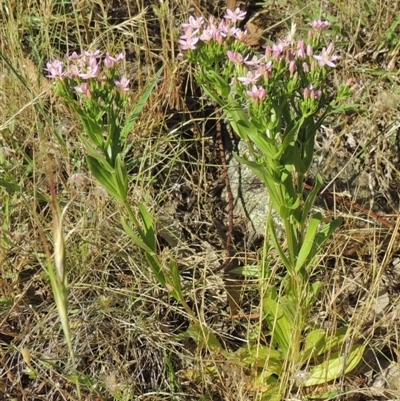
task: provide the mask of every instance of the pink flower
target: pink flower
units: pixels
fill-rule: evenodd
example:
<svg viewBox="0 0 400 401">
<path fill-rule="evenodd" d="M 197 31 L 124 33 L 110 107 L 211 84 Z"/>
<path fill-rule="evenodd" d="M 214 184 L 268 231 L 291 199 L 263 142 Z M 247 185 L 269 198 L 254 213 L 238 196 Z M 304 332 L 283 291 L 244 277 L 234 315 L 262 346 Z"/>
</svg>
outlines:
<svg viewBox="0 0 400 401">
<path fill-rule="evenodd" d="M 253 56 L 253 58 L 252 59 L 247 61 L 245 60 L 244 62 L 245 64 L 250 66 L 257 67 L 260 65 L 261 59 L 260 60 L 257 56 Z"/>
<path fill-rule="evenodd" d="M 226 37 L 226 34 L 222 31 L 218 29 L 217 29 L 215 33 L 214 38 L 219 44 L 222 44 L 224 37 Z"/>
<path fill-rule="evenodd" d="M 234 37 L 236 38 L 238 30 L 239 32 L 240 30 L 241 29 L 234 27 L 230 27 L 227 32 L 227 36 L 230 37 Z"/>
<path fill-rule="evenodd" d="M 180 39 L 184 40 L 196 38 L 197 36 L 198 31 L 194 31 L 192 28 L 188 28 L 184 33 L 185 34 L 181 35 Z"/>
<path fill-rule="evenodd" d="M 242 63 L 246 60 L 245 59 L 240 53 L 234 52 L 233 52 L 229 50 L 227 53 L 228 59 L 233 62 L 237 64 L 244 64 Z"/>
<path fill-rule="evenodd" d="M 259 86 L 253 85 L 251 90 L 246 92 L 247 95 L 256 101 L 261 100 L 263 100 L 266 96 L 266 90 L 261 86 Z"/>
<path fill-rule="evenodd" d="M 123 53 L 119 53 L 116 57 L 112 57 L 109 53 L 110 52 L 106 52 L 105 59 L 104 57 L 103 63 L 106 68 L 111 68 L 117 63 L 121 61 L 125 58 L 125 54 Z"/>
<path fill-rule="evenodd" d="M 228 8 L 224 17 L 226 20 L 230 20 L 233 23 L 235 23 L 244 19 L 246 15 L 246 11 L 241 11 L 239 7 L 233 11 L 229 9 Z"/>
<path fill-rule="evenodd" d="M 129 84 L 130 80 L 123 76 L 124 77 L 121 77 L 119 81 L 117 80 L 114 81 L 115 84 L 118 88 L 119 89 L 124 92 L 128 92 L 129 90 Z"/>
<path fill-rule="evenodd" d="M 330 28 L 331 25 L 330 22 L 326 21 L 323 21 L 319 19 L 317 20 L 313 20 L 311 24 L 314 29 L 320 31 L 326 30 Z"/>
<path fill-rule="evenodd" d="M 182 38 L 178 41 L 180 45 L 182 50 L 195 50 L 196 48 L 196 44 L 199 40 L 199 38 L 197 37 L 187 37 L 189 38 L 180 37 Z"/>
<path fill-rule="evenodd" d="M 83 51 L 82 55 L 86 56 L 84 57 L 92 58 L 96 58 L 100 57 L 101 53 L 100 55 L 100 50 L 97 50 L 93 52 L 85 51 Z"/>
<path fill-rule="evenodd" d="M 316 55 L 312 56 L 317 60 L 319 65 L 322 67 L 326 65 L 330 67 L 335 68 L 337 64 L 334 64 L 334 61 L 338 59 L 338 56 L 332 54 L 334 49 L 334 46 L 332 42 L 331 42 L 328 47 L 329 48 L 323 48 L 323 49 L 320 55 Z"/>
<path fill-rule="evenodd" d="M 93 55 L 89 57 L 89 60 L 86 67 L 86 72 L 82 72 L 78 74 L 79 77 L 83 79 L 88 79 L 95 78 L 100 74 L 100 70 L 101 70 L 100 66 L 96 59 L 96 56 Z"/>
<path fill-rule="evenodd" d="M 286 44 L 282 40 L 278 40 L 278 42 L 273 44 L 272 47 L 272 57 L 276 59 L 280 58 L 282 56 L 286 49 Z"/>
<path fill-rule="evenodd" d="M 190 16 L 189 18 L 189 22 L 187 23 L 182 23 L 181 27 L 182 26 L 185 32 L 188 29 L 193 29 L 191 30 L 197 31 L 203 26 L 204 22 L 204 18 L 202 17 L 196 17 Z"/>
<path fill-rule="evenodd" d="M 213 25 L 203 30 L 203 31 L 199 38 L 201 41 L 206 42 L 210 41 L 214 38 L 216 30 L 216 27 Z"/>
<path fill-rule="evenodd" d="M 62 78 L 66 73 L 64 70 L 64 64 L 62 61 L 58 60 L 54 60 L 51 64 L 51 62 L 46 63 L 46 68 L 43 69 L 48 72 L 50 74 L 46 76 L 49 78 Z"/>
<path fill-rule="evenodd" d="M 81 55 L 79 55 L 74 51 L 69 57 L 68 55 L 68 59 L 71 61 L 76 61 L 80 59 L 81 57 Z"/>
<path fill-rule="evenodd" d="M 80 72 L 80 71 L 77 65 L 73 64 L 71 66 L 70 64 L 69 70 L 68 70 L 66 75 L 69 77 L 75 77 L 79 76 Z"/>
<path fill-rule="evenodd" d="M 291 78 L 296 70 L 296 64 L 295 60 L 291 60 L 293 61 L 290 61 L 289 66 L 289 70 Z"/>
<path fill-rule="evenodd" d="M 117 62 L 119 62 L 125 59 L 125 53 L 120 52 L 116 57 Z"/>
<path fill-rule="evenodd" d="M 308 73 L 310 70 L 309 65 L 305 62 L 304 61 L 302 65 L 303 71 L 303 72 Z"/>
<path fill-rule="evenodd" d="M 109 55 L 108 51 L 103 61 L 103 63 L 106 68 L 112 68 L 115 64 L 117 59 Z"/>
<path fill-rule="evenodd" d="M 74 89 L 77 93 L 81 93 L 87 96 L 87 97 L 91 97 L 91 93 L 89 84 L 86 81 L 79 86 L 75 86 Z"/>
<path fill-rule="evenodd" d="M 273 65 L 272 60 L 270 60 L 265 64 L 260 64 L 257 69 L 256 72 L 258 73 L 266 79 L 270 79 L 269 78 L 272 74 L 272 67 Z"/>
<path fill-rule="evenodd" d="M 249 71 L 246 75 L 245 77 L 238 77 L 238 79 L 243 85 L 247 85 L 256 84 L 258 80 L 261 76 L 261 73 L 257 72 L 253 72 Z"/>
<path fill-rule="evenodd" d="M 306 46 L 304 40 L 299 40 L 299 42 L 297 44 L 297 57 L 302 60 L 306 58 Z"/>
<path fill-rule="evenodd" d="M 229 32 L 230 29 L 228 25 L 226 25 L 224 20 L 221 20 L 214 34 L 214 38 L 215 38 L 217 42 L 221 44 L 224 38 L 228 36 Z"/>
</svg>

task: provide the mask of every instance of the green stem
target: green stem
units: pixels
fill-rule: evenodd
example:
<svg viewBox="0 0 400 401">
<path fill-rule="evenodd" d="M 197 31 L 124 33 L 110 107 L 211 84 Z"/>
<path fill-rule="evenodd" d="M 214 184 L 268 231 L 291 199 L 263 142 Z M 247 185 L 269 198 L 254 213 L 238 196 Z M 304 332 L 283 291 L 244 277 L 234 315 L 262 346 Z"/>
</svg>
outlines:
<svg viewBox="0 0 400 401">
<path fill-rule="evenodd" d="M 123 202 L 123 204 L 129 216 L 137 230 L 140 232 L 141 230 L 139 222 L 136 217 L 127 199 Z M 181 302 L 181 303 L 185 310 L 193 321 L 198 321 L 194 313 L 189 306 L 183 297 L 179 297 L 178 301 Z M 156 254 L 152 254 L 152 259 L 153 257 L 158 266 L 162 266 L 162 262 L 161 262 Z"/>
<path fill-rule="evenodd" d="M 129 216 L 129 217 L 133 222 L 133 223 L 138 230 L 140 227 L 139 221 L 137 219 L 127 199 L 126 198 L 123 202 L 123 206 L 124 206 Z"/>
</svg>

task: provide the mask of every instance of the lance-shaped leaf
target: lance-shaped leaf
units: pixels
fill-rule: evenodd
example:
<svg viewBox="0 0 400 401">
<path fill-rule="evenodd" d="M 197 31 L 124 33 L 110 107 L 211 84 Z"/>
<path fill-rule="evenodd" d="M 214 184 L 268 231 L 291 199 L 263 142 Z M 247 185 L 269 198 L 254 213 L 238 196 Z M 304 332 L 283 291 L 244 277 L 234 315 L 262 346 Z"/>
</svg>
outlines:
<svg viewBox="0 0 400 401">
<path fill-rule="evenodd" d="M 240 359 L 247 365 L 252 365 L 258 368 L 264 368 L 263 375 L 267 374 L 267 376 L 274 374 L 278 376 L 282 375 L 282 371 L 284 360 L 284 356 L 282 352 L 274 349 L 266 345 L 254 345 L 250 347 L 250 349 L 246 350 L 246 356 Z"/>
<path fill-rule="evenodd" d="M 122 159 L 120 154 L 118 154 L 115 161 L 114 174 L 113 173 L 114 181 L 115 186 L 114 184 L 115 189 L 117 189 L 119 194 L 119 198 L 123 200 L 124 202 L 127 198 L 128 190 L 128 179 L 126 167 L 124 162 Z"/>
<path fill-rule="evenodd" d="M 147 210 L 145 205 L 143 203 L 139 203 L 138 206 L 140 214 L 143 224 L 143 230 L 144 238 L 143 238 L 145 241 L 147 246 L 154 252 L 156 252 L 156 239 L 154 225 L 152 218 L 150 214 Z"/>
<path fill-rule="evenodd" d="M 316 213 L 309 222 L 307 230 L 301 248 L 297 257 L 295 269 L 298 273 L 304 265 L 307 260 L 314 245 L 318 228 L 321 221 L 322 217 L 321 213 Z"/>
<path fill-rule="evenodd" d="M 301 226 L 305 226 L 304 225 L 313 206 L 314 206 L 316 197 L 319 191 L 323 184 L 323 182 L 322 177 L 318 174 L 317 173 L 315 180 L 314 186 L 312 190 L 308 195 L 306 199 L 303 207 L 303 211 L 300 223 Z"/>
<path fill-rule="evenodd" d="M 89 168 L 91 172 L 99 183 L 104 187 L 111 196 L 120 201 L 124 201 L 124 197 L 121 197 L 120 191 L 115 182 L 114 174 L 110 172 L 103 168 L 103 166 L 99 163 L 97 159 L 96 159 L 91 156 L 86 156 L 86 160 Z"/>
<path fill-rule="evenodd" d="M 296 318 L 295 305 L 288 299 L 282 296 L 276 300 L 268 296 L 263 299 L 263 311 L 266 313 L 265 317 L 269 330 L 272 332 L 273 338 L 278 344 L 283 354 L 286 355 L 291 346 L 294 329 L 293 324 L 295 324 Z"/>
<path fill-rule="evenodd" d="M 327 360 L 311 369 L 310 375 L 303 384 L 305 386 L 312 386 L 329 382 L 340 377 L 343 373 L 346 374 L 353 370 L 360 362 L 364 353 L 365 345 L 361 344 L 354 344 L 346 357 L 342 352 L 337 352 L 327 355 Z"/>
<path fill-rule="evenodd" d="M 79 116 L 83 126 L 86 132 L 94 144 L 100 148 L 103 149 L 104 146 L 103 133 L 104 128 L 91 116 L 87 112 L 83 110 L 79 107 L 74 107 Z"/>
<path fill-rule="evenodd" d="M 137 228 L 140 236 L 137 235 L 130 227 L 123 218 L 122 220 L 121 218 L 121 223 L 125 231 L 136 245 L 146 252 L 151 253 L 153 252 L 152 248 L 147 245 L 145 241 L 145 236 L 143 232 L 140 228 L 141 227 Z"/>
</svg>

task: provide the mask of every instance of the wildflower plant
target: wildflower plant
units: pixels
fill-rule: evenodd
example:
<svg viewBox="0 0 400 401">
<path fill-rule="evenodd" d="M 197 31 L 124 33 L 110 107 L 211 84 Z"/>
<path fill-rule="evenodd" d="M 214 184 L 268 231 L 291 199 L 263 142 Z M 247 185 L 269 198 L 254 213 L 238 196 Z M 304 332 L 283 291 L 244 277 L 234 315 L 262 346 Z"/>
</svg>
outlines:
<svg viewBox="0 0 400 401">
<path fill-rule="evenodd" d="M 126 199 L 127 187 L 127 182 L 124 170 L 125 166 L 120 156 L 125 144 L 127 130 L 123 130 L 123 119 L 128 100 L 127 93 L 129 89 L 129 80 L 123 76 L 119 76 L 119 65 L 124 59 L 125 54 L 121 53 L 114 57 L 107 52 L 102 60 L 100 51 L 90 52 L 85 51 L 80 54 L 74 52 L 63 61 L 57 60 L 47 63 L 45 70 L 48 72 L 48 77 L 56 80 L 56 91 L 75 111 L 79 116 L 88 138 L 81 136 L 89 152 L 87 161 L 92 172 L 112 195 L 121 200 Z M 110 168 L 115 172 L 114 177 Z"/>
<path fill-rule="evenodd" d="M 130 114 L 126 113 L 130 97 L 129 79 L 120 73 L 121 65 L 125 57 L 123 53 L 113 56 L 108 53 L 102 55 L 99 51 L 91 52 L 84 51 L 80 54 L 74 53 L 61 60 L 46 63 L 47 76 L 55 80 L 55 89 L 58 94 L 78 115 L 87 136 L 82 135 L 81 139 L 88 153 L 86 160 L 89 168 L 93 175 L 112 197 L 121 202 L 128 218 L 121 216 L 121 224 L 134 243 L 143 251 L 147 262 L 154 276 L 170 295 L 182 304 L 192 323 L 188 330 L 188 335 L 192 337 L 202 346 L 221 347 L 218 339 L 197 319 L 185 300 L 181 285 L 177 262 L 171 257 L 166 265 L 158 254 L 156 232 L 154 219 L 144 203 L 135 203 L 138 218 L 128 199 L 128 186 L 129 178 L 124 159 L 127 148 L 127 138 L 147 101 L 163 69 L 161 68 Z M 133 230 L 128 220 L 134 225 Z"/>
<path fill-rule="evenodd" d="M 339 60 L 329 34 L 330 24 L 326 21 L 313 21 L 306 38 L 297 38 L 295 25 L 287 36 L 267 45 L 262 55 L 247 44 L 247 33 L 238 26 L 245 17 L 245 12 L 238 9 L 228 10 L 222 19 L 198 17 L 190 17 L 188 23 L 182 24 L 183 32 L 179 43 L 189 62 L 194 65 L 196 79 L 209 98 L 220 106 L 235 132 L 247 145 L 250 156 L 236 158 L 251 169 L 265 184 L 273 207 L 279 216 L 284 229 L 284 240 L 279 236 L 276 224 L 271 218 L 267 222 L 268 236 L 287 272 L 279 287 L 261 285 L 263 318 L 269 329 L 272 340 L 268 346 L 257 345 L 247 351 L 246 362 L 262 369 L 259 379 L 271 385 L 269 396 L 279 399 L 283 395 L 280 380 L 285 376 L 296 382 L 301 375 L 301 385 L 313 385 L 334 379 L 353 368 L 361 358 L 363 347 L 355 343 L 345 361 L 339 351 L 348 334 L 346 328 L 340 328 L 336 334 L 328 340 L 326 330 L 310 325 L 309 318 L 322 283 L 310 279 L 316 267 L 319 253 L 334 231 L 341 223 L 340 218 L 325 224 L 321 214 L 313 211 L 315 200 L 323 182 L 318 173 L 311 193 L 305 194 L 305 182 L 308 177 L 313 159 L 316 134 L 327 117 L 345 110 L 345 103 L 356 87 L 350 79 L 334 91 L 331 76 Z M 305 365 L 324 354 L 328 355 L 324 363 L 317 364 L 299 376 Z M 261 272 L 262 283 L 268 282 L 271 271 L 264 267 Z"/>
</svg>

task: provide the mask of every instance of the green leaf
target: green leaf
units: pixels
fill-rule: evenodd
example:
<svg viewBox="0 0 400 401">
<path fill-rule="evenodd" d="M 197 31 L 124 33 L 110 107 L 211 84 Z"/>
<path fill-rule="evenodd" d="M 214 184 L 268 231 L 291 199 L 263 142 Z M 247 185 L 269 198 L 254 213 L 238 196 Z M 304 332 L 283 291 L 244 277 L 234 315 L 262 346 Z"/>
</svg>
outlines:
<svg viewBox="0 0 400 401">
<path fill-rule="evenodd" d="M 282 372 L 284 357 L 281 351 L 276 350 L 266 345 L 253 345 L 250 349 L 246 350 L 246 356 L 241 358 L 244 364 L 248 365 L 252 365 L 258 368 L 266 368 L 263 372 L 263 377 L 266 372 L 268 377 L 273 374 L 280 376 Z"/>
<path fill-rule="evenodd" d="M 166 287 L 166 283 L 167 281 L 165 276 L 163 272 L 163 269 L 162 264 L 154 253 L 145 252 L 145 256 L 147 261 L 152 271 L 152 272 L 160 284 L 164 287 Z"/>
<path fill-rule="evenodd" d="M 296 121 L 296 122 L 292 128 L 287 132 L 284 133 L 284 135 L 282 143 L 279 147 L 279 150 L 275 156 L 276 160 L 277 159 L 282 156 L 282 155 L 290 144 L 295 142 L 297 139 L 298 134 L 301 127 L 304 122 L 304 117 L 303 117 Z M 304 174 L 305 172 L 301 173 Z"/>
<path fill-rule="evenodd" d="M 143 203 L 139 203 L 138 206 L 141 218 L 144 225 L 143 233 L 145 237 L 145 241 L 147 246 L 154 252 L 156 252 L 156 239 L 153 221 L 151 216 L 149 212 L 147 211 L 146 207 Z"/>
<path fill-rule="evenodd" d="M 164 287 L 166 287 L 167 280 L 164 274 L 163 269 L 162 263 L 160 261 L 157 257 L 152 248 L 150 248 L 148 244 L 143 241 L 145 234 L 142 232 L 140 232 L 141 238 L 128 226 L 124 219 L 121 219 L 122 226 L 123 226 L 125 231 L 137 246 L 145 251 L 145 256 L 148 263 L 154 275 L 159 283 Z"/>
<path fill-rule="evenodd" d="M 338 228 L 342 223 L 343 220 L 341 218 L 334 220 L 327 224 L 316 234 L 316 228 L 317 222 L 321 217 L 319 213 L 317 213 L 310 222 L 303 244 L 301 254 L 298 259 L 296 263 L 296 270 L 299 271 L 302 267 L 306 266 L 310 266 L 313 260 L 320 251 L 331 236 L 334 230 Z M 318 220 L 313 220 L 316 218 Z"/>
<path fill-rule="evenodd" d="M 85 130 L 88 135 L 94 144 L 103 150 L 105 143 L 103 137 L 103 133 L 104 129 L 103 126 L 98 124 L 95 119 L 90 116 L 87 111 L 82 110 L 79 106 L 74 107 L 74 108 L 78 114 Z"/>
<path fill-rule="evenodd" d="M 114 171 L 114 168 L 107 159 L 107 155 L 98 152 L 87 139 L 82 136 L 81 135 L 81 139 L 85 146 L 87 151 L 92 158 L 97 160 L 100 165 L 101 165 L 103 169 L 111 173 Z"/>
<path fill-rule="evenodd" d="M 339 347 L 343 344 L 348 337 L 348 327 L 342 327 L 337 329 L 335 333 L 332 333 L 327 336 L 324 343 L 320 343 L 321 347 L 316 351 L 318 353 L 315 355 L 320 355 L 333 351 L 337 351 Z"/>
<path fill-rule="evenodd" d="M 202 85 L 206 91 L 207 94 L 222 107 L 226 104 L 226 99 L 228 99 L 230 91 L 230 87 L 227 81 L 222 78 L 218 73 L 212 70 L 207 70 L 203 68 L 202 71 L 203 76 L 206 78 L 211 85 Z"/>
<path fill-rule="evenodd" d="M 339 390 L 332 390 L 334 391 L 330 391 L 320 394 L 313 396 L 315 395 L 310 395 L 306 398 L 309 400 L 319 400 L 317 401 L 324 400 L 337 400 L 341 395 L 345 395 L 343 393 L 343 391 Z"/>
<path fill-rule="evenodd" d="M 255 175 L 263 181 L 267 188 L 273 207 L 279 214 L 280 212 L 285 213 L 281 208 L 282 203 L 283 205 L 282 193 L 285 193 L 285 185 L 278 182 L 275 179 L 270 173 L 267 167 L 257 162 L 251 161 L 244 157 L 241 157 L 234 153 L 234 156 L 239 162 L 244 164 L 250 168 Z M 300 203 L 296 202 L 297 206 Z"/>
<path fill-rule="evenodd" d="M 315 179 L 315 181 L 314 186 L 312 190 L 307 197 L 307 198 L 304 204 L 302 217 L 300 222 L 301 226 L 304 226 L 305 222 L 306 221 L 311 210 L 314 205 L 316 197 L 317 196 L 319 191 L 323 184 L 323 182 L 322 178 L 318 173 Z"/>
<path fill-rule="evenodd" d="M 323 349 L 324 351 L 326 344 L 326 331 L 321 328 L 317 328 L 308 333 L 305 339 L 302 353 L 301 358 L 302 364 L 307 363 L 311 358 L 320 354 Z"/>
<path fill-rule="evenodd" d="M 170 279 L 172 280 L 168 280 L 170 284 L 173 288 L 172 295 L 177 301 L 181 302 L 184 298 L 181 285 L 181 280 L 178 267 L 176 263 L 172 258 L 169 263 Z"/>
<path fill-rule="evenodd" d="M 271 240 L 274 247 L 278 252 L 281 260 L 282 261 L 289 272 L 292 271 L 292 266 L 289 260 L 286 256 L 283 250 L 278 241 L 274 225 L 272 218 L 271 217 L 268 223 L 269 227 L 269 232 L 271 235 Z"/>
<path fill-rule="evenodd" d="M 89 168 L 92 173 L 97 180 L 107 191 L 111 196 L 120 201 L 124 201 L 124 199 L 121 195 L 118 188 L 116 186 L 113 173 L 111 173 L 103 168 L 101 164 L 96 159 L 91 156 L 86 156 L 86 160 Z"/>
<path fill-rule="evenodd" d="M 129 226 L 124 219 L 121 219 L 121 223 L 125 231 L 136 245 L 146 252 L 150 253 L 154 251 L 143 241 L 143 239 L 138 236 Z"/>
<path fill-rule="evenodd" d="M 244 265 L 246 266 L 242 266 L 234 268 L 229 271 L 229 274 L 233 274 L 245 276 L 245 277 L 258 278 L 260 273 L 260 271 L 259 266 L 255 265 Z"/>
<path fill-rule="evenodd" d="M 247 118 L 243 111 L 244 116 L 240 119 L 235 122 L 237 125 L 233 126 L 232 127 L 238 134 L 242 139 L 250 138 L 251 141 L 256 145 L 266 158 L 271 159 L 275 159 L 278 153 L 278 149 L 272 140 L 268 139 L 266 135 L 260 132 L 255 126 L 255 125 L 248 121 Z M 243 131 L 243 134 L 239 134 L 239 133 Z M 235 126 L 237 126 L 236 130 Z"/>
<path fill-rule="evenodd" d="M 203 349 L 210 349 L 212 350 L 221 351 L 222 347 L 218 339 L 215 334 L 210 331 L 207 327 L 199 322 L 197 322 L 190 325 L 186 332 L 187 335 L 194 340 L 197 345 L 198 346 Z"/>
<path fill-rule="evenodd" d="M 264 176 L 267 172 L 266 173 L 266 168 L 262 164 L 252 161 L 248 160 L 247 158 L 243 157 L 240 156 L 235 153 L 233 153 L 234 156 L 237 161 L 249 167 L 252 171 L 260 180 L 264 180 Z"/>
<path fill-rule="evenodd" d="M 306 174 L 312 162 L 314 153 L 315 139 L 315 135 L 319 128 L 314 123 L 314 118 L 311 116 L 306 119 L 305 128 L 304 126 L 306 140 L 302 147 L 302 154 L 301 158 L 304 164 L 303 170 L 300 170 L 301 174 Z"/>
<path fill-rule="evenodd" d="M 355 344 L 350 351 L 346 359 L 342 353 L 336 352 L 327 356 L 327 360 L 311 369 L 310 375 L 307 380 L 302 384 L 305 386 L 312 386 L 329 382 L 337 378 L 341 377 L 343 373 L 347 374 L 357 366 L 361 360 L 366 346 L 362 344 Z"/>
<path fill-rule="evenodd" d="M 315 239 L 318 228 L 321 221 L 322 217 L 321 213 L 316 213 L 309 222 L 307 230 L 300 250 L 297 259 L 295 269 L 298 273 L 305 263 L 309 255 L 314 244 Z"/>
<path fill-rule="evenodd" d="M 306 308 L 308 308 L 314 301 L 318 296 L 323 286 L 322 282 L 320 281 L 316 281 L 310 285 L 309 286 L 310 291 L 309 292 L 307 299 L 307 303 Z"/>
<path fill-rule="evenodd" d="M 115 186 L 118 190 L 120 198 L 124 201 L 126 201 L 127 197 L 128 189 L 128 179 L 126 167 L 124 162 L 121 157 L 121 154 L 118 154 L 115 161 L 114 180 Z"/>
<path fill-rule="evenodd" d="M 274 341 L 276 341 L 280 347 L 284 355 L 286 355 L 290 348 L 292 340 L 292 335 L 294 331 L 293 323 L 295 325 L 296 317 L 295 308 L 293 303 L 282 295 L 277 302 L 274 298 L 267 297 L 263 299 L 263 310 L 265 314 L 265 320 L 267 321 L 268 327 L 272 334 Z"/>
<path fill-rule="evenodd" d="M 276 383 L 278 384 L 273 384 L 272 386 L 262 393 L 261 400 L 262 401 L 282 401 L 284 398 L 282 392 L 282 387 L 280 383 Z"/>
<path fill-rule="evenodd" d="M 153 90 L 156 85 L 159 78 L 165 66 L 162 66 L 156 74 L 153 80 L 149 86 L 140 98 L 137 103 L 134 109 L 128 118 L 123 129 L 121 133 L 120 141 L 124 148 L 128 136 L 132 129 L 136 121 L 139 117 Z"/>
</svg>

